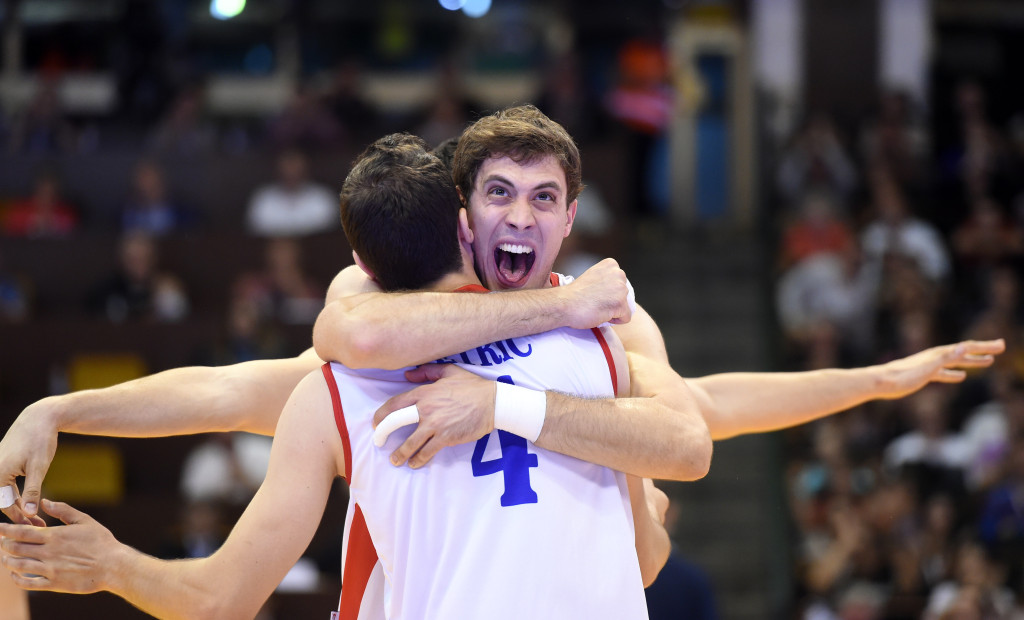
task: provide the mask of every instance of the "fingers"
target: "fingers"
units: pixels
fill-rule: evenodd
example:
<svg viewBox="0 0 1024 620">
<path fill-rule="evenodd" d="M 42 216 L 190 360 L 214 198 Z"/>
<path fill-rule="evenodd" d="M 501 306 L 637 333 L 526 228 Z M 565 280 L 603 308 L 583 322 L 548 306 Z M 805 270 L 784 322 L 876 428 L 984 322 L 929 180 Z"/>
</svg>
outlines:
<svg viewBox="0 0 1024 620">
<path fill-rule="evenodd" d="M 2 544 L 4 551 L 10 559 L 25 559 L 38 562 L 40 559 L 40 554 L 45 547 L 37 543 L 27 543 L 5 538 Z"/>
<path fill-rule="evenodd" d="M 373 423 L 375 429 L 383 420 L 396 411 L 417 403 L 416 391 L 415 389 L 394 396 L 383 403 L 374 414 Z"/>
<path fill-rule="evenodd" d="M 2 539 L 0 546 L 5 550 L 9 549 L 9 545 L 17 543 L 41 544 L 46 541 L 46 529 L 32 526 L 5 524 L 0 524 L 0 536 Z"/>
<path fill-rule="evenodd" d="M 396 466 L 401 466 L 420 450 L 423 446 L 433 435 L 433 431 L 422 427 L 415 430 L 398 449 L 393 452 L 390 459 L 392 464 Z"/>
<path fill-rule="evenodd" d="M 10 579 L 20 588 L 27 590 L 47 590 L 51 589 L 50 580 L 37 574 L 31 578 L 16 572 L 10 572 Z M 32 574 L 30 571 L 28 574 Z"/>
<path fill-rule="evenodd" d="M 936 375 L 934 381 L 942 383 L 958 383 L 963 381 L 966 377 L 966 371 L 961 370 L 942 368 Z"/>
<path fill-rule="evenodd" d="M 90 518 L 86 514 L 75 509 L 66 503 L 53 501 L 44 499 L 42 502 L 43 511 L 47 514 L 56 518 L 69 525 L 81 523 Z"/>
<path fill-rule="evenodd" d="M 463 372 L 468 372 L 451 363 L 428 363 L 407 371 L 405 375 L 408 380 L 416 383 L 433 382 L 449 376 Z"/>
<path fill-rule="evenodd" d="M 419 421 L 419 415 L 416 405 L 411 405 L 393 412 L 384 418 L 374 431 L 373 436 L 374 444 L 378 447 L 382 447 L 386 442 L 391 433 L 400 428 L 412 424 L 417 424 Z"/>
<path fill-rule="evenodd" d="M 45 563 L 39 560 L 29 557 L 17 557 L 13 555 L 8 555 L 3 558 L 3 566 L 12 572 L 12 576 L 16 574 L 23 574 L 42 575 L 45 568 Z"/>
<path fill-rule="evenodd" d="M 38 508 L 41 497 L 41 485 L 47 471 L 49 463 L 45 460 L 33 459 L 28 464 L 26 468 L 26 475 L 23 490 L 21 494 L 22 498 L 22 508 L 24 513 L 29 516 L 33 516 L 38 514 Z"/>
<path fill-rule="evenodd" d="M 991 355 L 965 355 L 962 357 L 954 360 L 949 364 L 961 368 L 982 368 L 990 366 L 994 363 L 995 358 Z"/>
<path fill-rule="evenodd" d="M 985 341 L 967 341 L 963 343 L 966 347 L 968 353 L 975 354 L 999 354 L 1005 352 L 1005 340 L 1001 338 L 1000 339 Z"/>
<path fill-rule="evenodd" d="M 425 465 L 442 449 L 447 445 L 435 435 L 429 439 L 409 461 L 409 466 L 414 469 L 419 468 Z"/>
<path fill-rule="evenodd" d="M 947 356 L 957 357 L 964 355 L 996 355 L 1005 352 L 1005 339 L 995 339 L 997 340 L 979 341 L 971 340 L 965 341 L 951 345 L 948 345 Z"/>
</svg>

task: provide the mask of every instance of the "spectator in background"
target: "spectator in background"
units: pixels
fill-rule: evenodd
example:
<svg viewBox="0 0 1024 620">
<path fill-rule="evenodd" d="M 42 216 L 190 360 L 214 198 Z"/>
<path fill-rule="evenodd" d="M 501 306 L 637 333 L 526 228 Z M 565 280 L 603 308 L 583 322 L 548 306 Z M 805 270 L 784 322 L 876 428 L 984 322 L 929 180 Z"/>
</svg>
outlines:
<svg viewBox="0 0 1024 620">
<path fill-rule="evenodd" d="M 994 333 L 1006 334 L 1008 349 L 1011 359 L 1015 356 L 1014 346 L 1020 343 L 1019 331 L 1024 324 L 1024 306 L 1021 302 L 1019 274 L 1012 267 L 1006 265 L 995 268 L 984 283 L 984 307 L 977 311 L 969 322 L 965 335 L 972 338 Z"/>
<path fill-rule="evenodd" d="M 289 238 L 278 238 L 267 241 L 264 257 L 265 261 L 263 272 L 248 274 L 240 278 L 234 287 L 236 297 L 250 301 L 258 311 L 261 317 L 287 324 L 312 324 L 323 307 L 325 290 L 304 272 L 301 259 L 301 248 L 296 240 Z"/>
<path fill-rule="evenodd" d="M 1014 595 L 1003 583 L 1007 571 L 980 544 L 970 539 L 963 539 L 956 549 L 954 578 L 939 585 L 932 591 L 923 620 L 957 620 L 961 618 L 996 619 L 1006 619 L 1017 618 L 1021 612 Z"/>
<path fill-rule="evenodd" d="M 307 157 L 301 151 L 289 149 L 280 154 L 277 163 L 277 181 L 257 190 L 250 201 L 247 214 L 247 226 L 250 233 L 267 236 L 285 236 L 306 235 L 336 229 L 340 222 L 338 211 L 338 199 L 334 192 L 310 180 Z"/>
<path fill-rule="evenodd" d="M 417 128 L 414 132 L 425 140 L 431 148 L 439 146 L 447 139 L 454 136 L 460 136 L 469 122 L 478 118 L 483 107 L 467 95 L 463 80 L 462 71 L 454 59 L 444 59 L 438 67 L 436 83 L 434 87 L 434 96 L 429 104 L 415 114 L 411 125 Z"/>
<path fill-rule="evenodd" d="M 1024 428 L 1018 428 L 1005 454 L 1003 464 L 1003 471 L 995 486 L 984 497 L 982 510 L 978 520 L 978 531 L 982 541 L 991 549 L 1001 549 L 1005 552 L 1021 553 L 1024 549 L 1024 507 L 1021 506 L 1020 499 L 1024 493 Z"/>
<path fill-rule="evenodd" d="M 248 433 L 235 432 L 213 434 L 189 453 L 184 461 L 181 480 L 182 493 L 189 502 L 219 502 L 239 506 L 246 506 L 263 482 L 269 463 L 272 438 Z"/>
<path fill-rule="evenodd" d="M 786 226 L 783 235 L 779 262 L 780 268 L 784 270 L 796 263 L 819 253 L 843 254 L 855 244 L 853 232 L 844 220 L 840 218 L 838 206 L 830 195 L 822 191 L 810 191 L 801 199 L 797 217 Z"/>
<path fill-rule="evenodd" d="M 202 90 L 197 87 L 191 87 L 183 90 L 176 98 L 167 114 L 163 117 L 150 136 L 151 147 L 157 152 L 184 156 L 193 156 L 209 152 L 216 144 L 216 133 L 214 127 L 203 118 Z"/>
<path fill-rule="evenodd" d="M 451 136 L 460 135 L 471 120 L 464 113 L 462 103 L 455 94 L 441 90 L 437 94 L 427 113 L 426 117 L 418 126 L 414 133 L 422 138 L 432 147 L 438 146 Z"/>
<path fill-rule="evenodd" d="M 324 104 L 345 133 L 352 136 L 355 142 L 361 145 L 371 141 L 381 134 L 380 128 L 380 120 L 377 110 L 363 97 L 362 80 L 362 66 L 358 58 L 353 57 L 343 60 L 334 70 L 332 81 L 324 97 Z"/>
<path fill-rule="evenodd" d="M 777 173 L 777 186 L 784 200 L 789 203 L 796 203 L 809 190 L 819 190 L 828 192 L 844 203 L 848 201 L 856 187 L 858 175 L 850 156 L 839 138 L 838 133 L 830 117 L 821 113 L 811 116 L 803 130 L 795 137 L 791 145 L 782 155 Z"/>
<path fill-rule="evenodd" d="M 536 102 L 537 107 L 548 116 L 562 125 L 577 142 L 582 144 L 593 138 L 600 129 L 604 120 L 602 111 L 593 99 L 583 79 L 583 72 L 578 54 L 573 51 L 566 51 L 554 59 L 546 69 L 543 89 Z"/>
<path fill-rule="evenodd" d="M 33 99 L 12 121 L 10 149 L 12 154 L 19 154 L 31 156 L 43 156 L 70 152 L 75 149 L 76 133 L 62 110 L 57 84 L 53 79 L 40 83 Z"/>
<path fill-rule="evenodd" d="M 969 214 L 958 226 L 952 235 L 952 246 L 958 265 L 966 270 L 964 277 L 971 281 L 986 276 L 988 271 L 996 264 L 1020 256 L 1024 251 L 1024 231 L 1017 223 L 1006 216 L 998 203 L 988 197 L 979 197 L 971 202 Z"/>
<path fill-rule="evenodd" d="M 269 135 L 276 146 L 283 148 L 299 148 L 311 150 L 329 149 L 338 146 L 345 137 L 343 129 L 314 90 L 307 85 L 298 88 L 282 112 L 269 123 Z"/>
<path fill-rule="evenodd" d="M 971 458 L 970 444 L 962 434 L 950 430 L 949 414 L 946 393 L 939 387 L 930 387 L 908 398 L 908 409 L 911 416 L 912 430 L 898 437 L 886 448 L 884 458 L 886 467 L 891 471 L 909 476 L 916 481 L 918 491 L 922 497 L 928 497 L 935 493 L 941 493 L 957 498 L 964 497 L 966 474 Z"/>
<path fill-rule="evenodd" d="M 654 166 L 668 164 L 657 159 L 659 143 L 665 136 L 673 112 L 674 94 L 669 78 L 669 61 L 662 42 L 634 38 L 620 49 L 618 60 L 618 83 L 608 96 L 607 107 L 610 116 L 618 122 L 626 137 L 627 184 L 633 208 L 640 218 L 649 218 L 663 215 L 667 205 L 658 204 L 649 181 L 654 173 Z"/>
<path fill-rule="evenodd" d="M 937 283 L 944 281 L 950 273 L 950 259 L 941 234 L 933 225 L 912 215 L 903 192 L 889 171 L 877 168 L 872 177 L 872 192 L 877 218 L 866 227 L 860 240 L 866 260 L 878 263 L 891 254 L 905 256 L 913 260 L 930 281 Z"/>
<path fill-rule="evenodd" d="M 900 184 L 905 187 L 920 187 L 926 179 L 930 142 L 926 127 L 919 114 L 915 114 L 914 105 L 908 93 L 900 91 L 886 91 L 881 94 L 877 116 L 867 123 L 861 134 L 861 146 L 864 159 L 870 167 L 881 166 L 889 169 Z"/>
<path fill-rule="evenodd" d="M 32 195 L 24 200 L 16 202 L 8 209 L 3 224 L 3 233 L 14 237 L 35 238 L 49 238 L 66 237 L 76 232 L 78 225 L 78 218 L 73 207 L 61 199 L 59 178 L 54 171 L 44 171 L 36 179 Z"/>
<path fill-rule="evenodd" d="M 874 341 L 873 336 L 879 284 L 879 275 L 875 266 L 862 264 L 856 245 L 849 244 L 840 252 L 824 252 L 812 253 L 792 266 L 778 281 L 776 292 L 776 309 L 787 339 L 799 357 L 807 357 L 806 351 L 820 334 L 823 323 L 833 330 L 841 353 L 852 354 L 859 359 L 866 358 Z"/>
<path fill-rule="evenodd" d="M 991 399 L 975 407 L 964 422 L 962 432 L 969 445 L 971 458 L 968 474 L 968 486 L 974 492 L 986 492 L 997 482 L 1003 474 L 1013 435 L 1017 430 L 1024 430 L 1024 383 L 1010 368 L 998 367 L 988 374 Z"/>
<path fill-rule="evenodd" d="M 139 232 L 158 237 L 187 228 L 192 222 L 191 214 L 169 199 L 162 170 L 154 161 L 144 160 L 137 165 L 134 176 L 132 194 L 122 213 L 120 226 L 125 234 Z"/>
<path fill-rule="evenodd" d="M 207 557 L 217 550 L 226 539 L 232 524 L 225 518 L 223 505 L 218 501 L 208 500 L 189 500 L 180 511 L 180 531 L 176 532 L 174 537 L 163 544 L 159 557 L 167 559 L 186 559 Z"/>
<path fill-rule="evenodd" d="M 708 576 L 701 568 L 685 559 L 674 545 L 665 565 L 654 582 L 644 590 L 647 601 L 649 620 L 717 620 L 719 615 L 712 582 Z M 680 516 L 680 506 L 676 503 L 667 505 L 664 521 L 665 529 L 670 533 L 674 532 Z"/>
<path fill-rule="evenodd" d="M 226 333 L 214 346 L 211 351 L 203 354 L 201 364 L 208 365 L 221 366 L 261 359 L 279 358 L 287 356 L 284 346 L 272 323 L 262 313 L 257 301 L 236 294 L 228 305 L 226 323 Z"/>
<path fill-rule="evenodd" d="M 155 243 L 149 236 L 139 233 L 125 235 L 120 244 L 117 270 L 106 280 L 97 285 L 89 296 L 88 305 L 95 314 L 115 323 L 126 321 L 145 320 L 161 322 L 175 322 L 184 319 L 189 311 L 189 303 L 183 285 L 177 277 L 158 270 L 158 258 Z"/>
</svg>

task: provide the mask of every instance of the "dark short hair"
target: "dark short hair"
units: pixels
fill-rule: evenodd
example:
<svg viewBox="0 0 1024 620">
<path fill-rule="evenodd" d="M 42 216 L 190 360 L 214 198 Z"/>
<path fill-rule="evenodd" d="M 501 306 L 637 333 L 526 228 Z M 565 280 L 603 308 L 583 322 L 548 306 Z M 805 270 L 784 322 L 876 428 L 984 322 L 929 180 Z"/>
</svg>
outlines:
<svg viewBox="0 0 1024 620">
<path fill-rule="evenodd" d="M 434 147 L 431 152 L 440 159 L 447 169 L 451 170 L 453 164 L 454 154 L 459 141 L 459 136 L 455 136 L 447 139 Z"/>
<path fill-rule="evenodd" d="M 583 189 L 580 154 L 577 145 L 563 127 L 549 118 L 533 105 L 523 105 L 502 110 L 478 120 L 467 128 L 460 139 L 454 157 L 452 172 L 456 184 L 468 200 L 481 165 L 489 158 L 506 156 L 519 163 L 529 163 L 548 156 L 554 156 L 564 171 L 567 185 L 566 204 L 572 203 Z"/>
<path fill-rule="evenodd" d="M 462 266 L 458 236 L 458 212 L 461 205 L 449 171 L 437 157 L 428 152 L 422 139 L 408 134 L 391 134 L 372 143 L 356 160 L 342 187 L 340 202 L 342 224 L 350 245 L 373 273 L 380 286 L 387 291 L 423 288 Z"/>
</svg>

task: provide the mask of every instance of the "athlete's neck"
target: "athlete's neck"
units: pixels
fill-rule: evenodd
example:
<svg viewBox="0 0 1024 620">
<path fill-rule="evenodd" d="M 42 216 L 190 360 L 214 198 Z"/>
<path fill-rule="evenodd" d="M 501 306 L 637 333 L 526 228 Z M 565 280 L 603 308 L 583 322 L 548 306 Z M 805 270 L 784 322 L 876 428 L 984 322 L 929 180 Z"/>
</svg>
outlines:
<svg viewBox="0 0 1024 620">
<path fill-rule="evenodd" d="M 464 271 L 454 272 L 444 276 L 426 288 L 432 291 L 445 292 L 453 291 L 462 287 L 472 285 L 482 285 L 479 279 L 471 269 L 468 273 Z"/>
</svg>

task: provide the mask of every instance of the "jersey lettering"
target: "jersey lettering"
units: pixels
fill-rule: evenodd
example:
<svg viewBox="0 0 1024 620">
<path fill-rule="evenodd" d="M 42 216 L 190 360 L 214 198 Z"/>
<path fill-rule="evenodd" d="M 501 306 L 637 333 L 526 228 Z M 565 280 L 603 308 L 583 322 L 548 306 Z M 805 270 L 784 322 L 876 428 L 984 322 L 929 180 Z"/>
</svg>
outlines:
<svg viewBox="0 0 1024 620">
<path fill-rule="evenodd" d="M 530 484 L 530 467 L 538 467 L 538 458 L 536 454 L 529 453 L 526 439 L 500 429 L 498 433 L 502 457 L 483 462 L 483 457 L 490 435 L 483 436 L 477 443 L 471 460 L 473 476 L 480 477 L 502 472 L 504 477 L 505 490 L 500 499 L 501 506 L 505 507 L 538 502 L 538 497 Z M 508 384 L 514 384 L 510 375 L 503 375 L 496 379 Z"/>
</svg>

